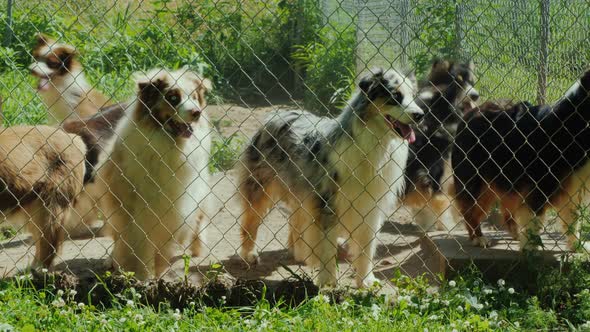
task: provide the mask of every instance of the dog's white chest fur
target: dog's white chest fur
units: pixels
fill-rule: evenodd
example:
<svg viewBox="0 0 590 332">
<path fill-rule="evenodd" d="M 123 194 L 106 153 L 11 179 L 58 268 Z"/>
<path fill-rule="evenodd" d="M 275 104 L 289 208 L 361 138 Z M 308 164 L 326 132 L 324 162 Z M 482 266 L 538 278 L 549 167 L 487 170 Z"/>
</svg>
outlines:
<svg viewBox="0 0 590 332">
<path fill-rule="evenodd" d="M 338 203 L 342 211 L 348 211 L 352 207 L 354 211 L 364 218 L 373 212 L 379 214 L 381 219 L 393 212 L 396 206 L 397 199 L 402 191 L 405 183 L 403 174 L 408 154 L 408 143 L 400 138 L 386 139 L 380 140 L 376 139 L 374 131 L 361 130 L 353 142 L 349 140 L 341 142 L 332 154 L 332 160 L 337 160 L 336 166 L 343 178 L 340 187 Z"/>
<path fill-rule="evenodd" d="M 165 131 L 159 130 L 145 131 L 128 120 L 118 130 L 118 140 L 111 156 L 111 162 L 120 170 L 121 178 L 120 183 L 126 187 L 134 201 L 126 203 L 134 208 L 143 209 L 147 206 L 155 215 L 165 215 L 171 207 L 177 210 L 184 218 L 188 218 L 196 209 L 208 191 L 208 159 L 210 148 L 210 136 L 207 128 L 195 127 L 194 134 L 181 145 L 176 145 L 174 141 Z"/>
</svg>

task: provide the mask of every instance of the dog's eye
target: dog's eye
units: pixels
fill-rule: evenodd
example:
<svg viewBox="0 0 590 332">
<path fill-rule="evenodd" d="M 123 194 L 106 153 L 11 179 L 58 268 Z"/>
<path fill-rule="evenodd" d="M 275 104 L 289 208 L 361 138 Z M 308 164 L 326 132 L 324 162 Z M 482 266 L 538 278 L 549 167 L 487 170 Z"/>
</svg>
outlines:
<svg viewBox="0 0 590 332">
<path fill-rule="evenodd" d="M 401 92 L 396 90 L 391 92 L 391 102 L 397 104 L 401 104 L 403 100 L 403 96 Z"/>
<path fill-rule="evenodd" d="M 57 60 L 53 59 L 48 59 L 47 58 L 46 63 L 49 68 L 56 69 L 61 67 L 61 63 Z"/>
<path fill-rule="evenodd" d="M 176 93 L 169 93 L 166 97 L 166 99 L 170 105 L 175 106 L 180 102 L 180 96 Z"/>
</svg>

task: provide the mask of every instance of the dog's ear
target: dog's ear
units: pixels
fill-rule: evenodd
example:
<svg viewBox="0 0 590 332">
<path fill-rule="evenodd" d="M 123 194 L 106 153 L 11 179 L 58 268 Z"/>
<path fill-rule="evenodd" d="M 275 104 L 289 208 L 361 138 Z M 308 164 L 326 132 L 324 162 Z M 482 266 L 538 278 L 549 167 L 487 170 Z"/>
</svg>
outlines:
<svg viewBox="0 0 590 332">
<path fill-rule="evenodd" d="M 211 80 L 205 78 L 203 79 L 202 79 L 199 85 L 199 86 L 203 88 L 207 93 L 212 91 L 213 87 Z"/>
<path fill-rule="evenodd" d="M 212 82 L 208 79 L 204 78 L 202 79 L 198 79 L 195 81 L 197 85 L 197 90 L 198 100 L 201 107 L 205 107 L 207 105 L 206 98 L 206 94 L 212 91 Z"/>
<path fill-rule="evenodd" d="M 63 45 L 60 45 L 60 50 L 65 57 L 72 59 L 78 55 L 78 52 L 76 48 L 70 45 L 65 44 L 61 44 Z M 61 59 L 64 60 L 64 59 L 60 56 Z"/>
<path fill-rule="evenodd" d="M 416 76 L 413 70 L 410 70 L 405 73 L 405 79 L 409 80 L 413 88 L 417 88 L 417 81 Z"/>
<path fill-rule="evenodd" d="M 449 61 L 438 58 L 434 60 L 432 65 L 431 72 L 448 72 L 451 66 L 451 64 Z"/>
<path fill-rule="evenodd" d="M 61 61 L 68 70 L 72 70 L 72 61 L 77 57 L 78 53 L 76 49 L 72 46 L 63 44 L 65 45 L 60 45 L 60 47 L 53 49 L 52 48 L 52 53 Z"/>
<path fill-rule="evenodd" d="M 381 68 L 373 68 L 371 72 L 363 76 L 358 84 L 359 88 L 370 98 L 369 93 L 375 85 L 380 83 L 383 79 L 384 75 L 384 70 Z"/>
<path fill-rule="evenodd" d="M 36 46 L 45 46 L 53 43 L 53 40 L 47 35 L 43 33 L 37 33 L 36 35 L 35 33 Z"/>
<path fill-rule="evenodd" d="M 168 85 L 167 81 L 162 76 L 161 71 L 153 71 L 146 74 L 136 74 L 136 81 L 138 92 L 138 97 L 140 102 L 145 106 L 149 108 L 153 107 L 163 96 Z"/>
</svg>

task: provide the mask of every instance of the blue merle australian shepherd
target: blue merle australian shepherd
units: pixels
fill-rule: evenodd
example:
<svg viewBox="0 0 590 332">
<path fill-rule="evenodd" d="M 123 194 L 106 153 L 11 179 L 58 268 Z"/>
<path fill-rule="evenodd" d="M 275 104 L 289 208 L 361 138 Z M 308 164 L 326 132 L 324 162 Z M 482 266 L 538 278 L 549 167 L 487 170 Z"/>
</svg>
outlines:
<svg viewBox="0 0 590 332">
<path fill-rule="evenodd" d="M 258 228 L 269 209 L 281 200 L 293 211 L 289 219 L 292 231 L 288 241 L 296 259 L 321 268 L 316 279 L 320 286 L 336 285 L 337 239 L 344 238 L 349 244 L 352 262 L 357 274 L 356 282 L 359 287 L 372 285 L 376 280 L 372 272 L 377 233 L 387 213 L 391 211 L 403 189 L 404 181 L 403 173 L 408 153 L 408 143 L 415 141 L 415 134 L 410 125 L 422 117 L 423 112 L 414 101 L 416 88 L 413 75 L 377 69 L 360 80 L 359 89 L 337 118 L 318 117 L 304 111 L 275 112 L 252 139 L 241 161 L 243 169 L 239 188 L 245 209 L 242 221 L 242 240 L 241 257 L 249 263 L 254 263 L 258 260 L 255 244 Z"/>
<path fill-rule="evenodd" d="M 458 207 L 465 219 L 470 238 L 475 245 L 486 246 L 490 243 L 483 235 L 480 226 L 482 220 L 494 205 L 499 202 L 507 227 L 513 238 L 518 239 L 522 249 L 535 249 L 540 242 L 531 240 L 530 235 L 537 237 L 541 225 L 538 219 L 549 209 L 555 209 L 565 229 L 567 236 L 569 249 L 575 249 L 580 223 L 576 223 L 575 210 L 582 202 L 590 172 L 590 71 L 588 71 L 572 87 L 563 98 L 553 105 L 534 106 L 527 103 L 519 103 L 505 108 L 493 103 L 485 103 L 478 112 L 471 112 L 466 117 L 466 122 L 459 126 L 452 154 L 452 158 Z"/>
</svg>

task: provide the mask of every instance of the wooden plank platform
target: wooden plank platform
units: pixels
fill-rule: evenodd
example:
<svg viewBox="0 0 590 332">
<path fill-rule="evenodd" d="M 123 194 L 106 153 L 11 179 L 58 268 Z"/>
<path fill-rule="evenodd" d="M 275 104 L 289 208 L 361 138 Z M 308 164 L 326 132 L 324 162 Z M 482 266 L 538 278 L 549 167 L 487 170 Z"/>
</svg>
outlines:
<svg viewBox="0 0 590 332">
<path fill-rule="evenodd" d="M 452 278 L 472 264 L 476 266 L 483 274 L 484 279 L 494 281 L 501 278 L 525 279 L 534 278 L 529 274 L 532 265 L 545 264 L 551 266 L 556 266 L 567 257 L 573 254 L 567 251 L 565 237 L 558 233 L 546 233 L 542 235 L 543 249 L 531 254 L 521 253 L 518 241 L 512 240 L 507 233 L 500 231 L 487 231 L 485 236 L 492 240 L 492 245 L 487 248 L 476 247 L 471 244 L 465 232 L 432 232 L 425 236 L 422 243 L 423 249 L 432 255 L 437 257 L 438 265 L 438 272 L 448 278 Z"/>
</svg>

